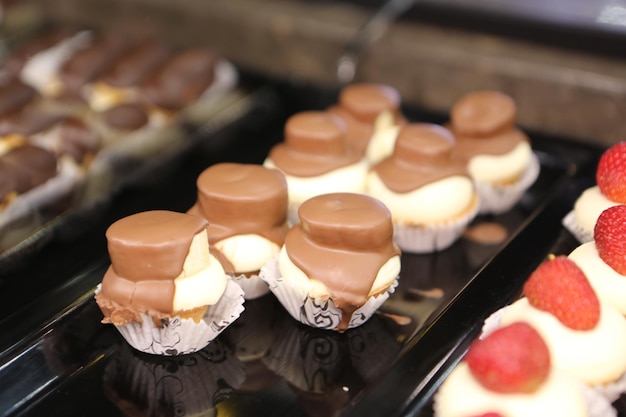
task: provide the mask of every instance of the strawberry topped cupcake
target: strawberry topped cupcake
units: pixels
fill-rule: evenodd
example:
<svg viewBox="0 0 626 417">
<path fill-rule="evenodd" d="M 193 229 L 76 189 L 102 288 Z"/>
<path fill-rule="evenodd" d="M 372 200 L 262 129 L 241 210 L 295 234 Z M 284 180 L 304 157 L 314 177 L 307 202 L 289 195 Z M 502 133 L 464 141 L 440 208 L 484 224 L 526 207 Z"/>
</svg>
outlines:
<svg viewBox="0 0 626 417">
<path fill-rule="evenodd" d="M 531 275 L 523 287 L 524 297 L 502 310 L 500 325 L 505 326 L 520 321 L 527 323 L 535 327 L 545 340 L 551 352 L 555 367 L 578 379 L 607 393 L 621 391 L 624 386 L 623 377 L 626 370 L 626 318 L 612 306 L 599 300 L 583 271 L 570 259 L 564 256 L 551 258 L 539 266 Z"/>
<path fill-rule="evenodd" d="M 567 215 L 563 221 L 564 226 L 582 243 L 588 242 L 594 239 L 593 233 L 596 222 L 601 213 L 608 208 L 620 204 L 626 204 L 626 142 L 621 142 L 606 150 L 600 158 L 596 172 L 596 185 L 585 190 L 575 202 L 573 210 Z"/>
<path fill-rule="evenodd" d="M 581 244 L 568 255 L 583 271 L 600 299 L 618 309 L 622 314 L 626 315 L 626 205 L 619 205 L 608 208 L 601 213 L 594 228 L 594 240 Z"/>
<path fill-rule="evenodd" d="M 525 417 L 537 415 L 572 417 L 583 417 L 590 416 L 582 385 L 570 376 L 555 369 L 550 350 L 540 333 L 527 323 L 517 322 L 501 328 L 484 338 L 473 343 L 462 361 L 452 371 L 444 382 L 435 397 L 434 409 L 436 417 Z M 603 410 L 611 409 L 607 402 L 603 400 Z"/>
</svg>

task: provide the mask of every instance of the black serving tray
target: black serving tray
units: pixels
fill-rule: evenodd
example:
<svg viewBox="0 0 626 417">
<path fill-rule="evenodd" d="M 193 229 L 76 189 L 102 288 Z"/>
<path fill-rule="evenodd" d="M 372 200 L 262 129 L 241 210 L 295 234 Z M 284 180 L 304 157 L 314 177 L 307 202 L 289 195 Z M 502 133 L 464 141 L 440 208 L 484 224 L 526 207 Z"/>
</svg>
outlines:
<svg viewBox="0 0 626 417">
<path fill-rule="evenodd" d="M 324 108 L 336 99 L 337 91 L 316 86 L 300 86 L 275 81 L 261 89 L 260 106 L 224 128 L 234 135 L 236 145 L 218 150 L 197 146 L 166 164 L 153 167 L 147 178 L 119 192 L 104 213 L 67 223 L 64 228 L 79 227 L 85 221 L 93 230 L 76 239 L 63 239 L 62 229 L 45 248 L 5 277 L 0 324 L 0 415 L 51 416 L 185 415 L 272 416 L 431 416 L 431 397 L 448 370 L 455 364 L 479 329 L 484 317 L 517 297 L 526 276 L 551 252 L 567 253 L 577 244 L 560 224 L 580 192 L 591 183 L 601 149 L 572 141 L 530 133 L 534 149 L 542 164 L 539 179 L 512 210 L 499 216 L 482 216 L 473 223 L 492 222 L 506 228 L 508 239 L 489 246 L 464 237 L 445 251 L 423 255 L 403 254 L 401 277 L 396 291 L 367 324 L 342 334 L 309 328 L 292 320 L 271 294 L 247 302 L 243 315 L 206 348 L 195 354 L 170 358 L 149 356 L 132 350 L 111 325 L 100 324 L 101 314 L 93 299 L 93 291 L 108 265 L 104 230 L 115 219 L 139 210 L 161 208 L 184 211 L 195 201 L 195 177 L 204 168 L 218 161 L 261 162 L 272 145 L 282 139 L 282 127 L 287 116 L 299 110 Z M 406 108 L 409 120 L 443 122 L 445 117 Z"/>
</svg>

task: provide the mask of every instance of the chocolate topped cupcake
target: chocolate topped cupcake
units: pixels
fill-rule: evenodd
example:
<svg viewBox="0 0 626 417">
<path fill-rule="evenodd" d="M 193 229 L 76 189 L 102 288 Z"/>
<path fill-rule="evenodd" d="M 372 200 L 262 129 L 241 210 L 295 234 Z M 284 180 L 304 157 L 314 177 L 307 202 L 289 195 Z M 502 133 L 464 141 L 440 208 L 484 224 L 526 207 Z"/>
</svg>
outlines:
<svg viewBox="0 0 626 417">
<path fill-rule="evenodd" d="M 243 294 L 239 288 L 228 279 L 221 265 L 209 252 L 206 220 L 199 217 L 181 213 L 157 210 L 138 213 L 121 219 L 111 225 L 106 233 L 111 264 L 104 276 L 96 295 L 96 300 L 104 315 L 103 323 L 113 323 L 133 347 L 146 352 L 167 355 L 192 352 L 205 346 L 242 311 Z"/>
<path fill-rule="evenodd" d="M 449 126 L 456 139 L 455 156 L 467 162 L 469 172 L 476 184 L 481 200 L 480 212 L 497 214 L 508 210 L 517 202 L 523 193 L 537 178 L 539 171 L 539 164 L 532 151 L 529 138 L 515 126 L 517 111 L 516 105 L 512 98 L 502 93 L 494 91 L 477 91 L 465 95 L 455 103 L 451 111 L 451 121 Z"/>
<path fill-rule="evenodd" d="M 334 192 L 363 192 L 367 165 L 364 159 L 346 143 L 345 124 L 337 117 L 325 112 L 310 111 L 296 114 L 289 119 L 285 126 L 285 140 L 272 148 L 264 164 L 265 166 L 278 169 L 285 175 L 289 187 L 289 219 L 293 222 L 297 221 L 297 207 L 307 199 L 320 194 Z"/>
<path fill-rule="evenodd" d="M 342 331 L 360 325 L 368 319 L 393 290 L 400 270 L 400 251 L 393 242 L 393 227 L 388 209 L 378 200 L 361 194 L 345 193 L 331 193 L 317 196 L 305 201 L 299 209 L 300 222 L 292 227 L 286 236 L 285 243 L 275 263 L 269 263 L 261 275 L 270 285 L 271 290 L 294 318 L 311 326 Z"/>
<path fill-rule="evenodd" d="M 208 237 L 213 249 L 219 253 L 219 257 L 227 273 L 233 274 L 237 283 L 241 285 L 246 294 L 246 298 L 255 298 L 268 292 L 267 285 L 257 277 L 262 266 L 278 252 L 283 243 L 287 228 L 287 184 L 284 177 L 279 171 L 252 164 L 221 163 L 212 166 L 203 171 L 197 180 L 198 194 L 197 203 L 188 211 L 209 220 Z"/>
<path fill-rule="evenodd" d="M 432 124 L 407 124 L 401 130 L 395 145 L 393 154 L 374 166 L 368 177 L 368 193 L 383 202 L 391 211 L 395 227 L 395 240 L 404 251 L 421 253 L 444 249 L 451 245 L 461 234 L 468 223 L 475 217 L 478 207 L 478 197 L 464 163 L 452 158 L 455 140 L 451 133 L 444 127 Z"/>
<path fill-rule="evenodd" d="M 398 92 L 390 86 L 378 84 L 363 83 L 349 85 L 341 91 L 338 104 L 328 109 L 329 112 L 338 116 L 346 123 L 348 144 L 362 155 L 367 155 L 369 162 L 374 163 L 391 153 L 397 132 L 397 127 L 405 122 L 400 110 L 401 99 Z"/>
</svg>

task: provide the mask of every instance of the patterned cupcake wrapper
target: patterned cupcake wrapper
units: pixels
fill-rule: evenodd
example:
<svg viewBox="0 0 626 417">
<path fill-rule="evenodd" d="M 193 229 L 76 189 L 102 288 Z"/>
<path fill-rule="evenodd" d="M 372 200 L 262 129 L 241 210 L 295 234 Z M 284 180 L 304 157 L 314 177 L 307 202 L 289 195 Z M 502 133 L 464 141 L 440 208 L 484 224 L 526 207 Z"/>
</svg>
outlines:
<svg viewBox="0 0 626 417">
<path fill-rule="evenodd" d="M 476 203 L 466 215 L 453 221 L 427 226 L 415 226 L 398 223 L 394 223 L 394 240 L 402 251 L 412 253 L 429 253 L 446 249 L 452 245 L 462 234 L 468 225 L 477 216 L 480 203 Z"/>
<path fill-rule="evenodd" d="M 581 226 L 576 223 L 575 218 L 575 213 L 572 209 L 562 220 L 562 224 L 581 244 L 593 241 L 594 239 L 593 235 L 593 231 L 587 230 Z"/>
<path fill-rule="evenodd" d="M 266 282 L 261 279 L 258 275 L 252 275 L 248 277 L 242 274 L 233 278 L 234 282 L 240 286 L 244 292 L 244 297 L 246 300 L 250 300 L 258 298 L 270 292 L 269 288 Z"/>
<path fill-rule="evenodd" d="M 144 313 L 142 323 L 136 322 L 116 327 L 129 345 L 139 351 L 150 354 L 170 356 L 192 353 L 204 348 L 235 320 L 240 316 L 244 309 L 244 297 L 243 290 L 235 283 L 229 279 L 224 293 L 217 303 L 208 308 L 201 321 L 197 323 L 192 319 L 183 319 L 175 317 L 163 323 L 163 327 L 159 328 L 155 326 L 150 315 Z"/>
<path fill-rule="evenodd" d="M 311 297 L 306 290 L 293 284 L 281 276 L 278 264 L 278 258 L 274 257 L 260 270 L 260 276 L 269 286 L 270 290 L 293 318 L 302 323 L 315 328 L 336 330 L 341 323 L 342 311 L 335 306 L 333 300 L 328 297 Z M 378 295 L 370 297 L 365 304 L 356 310 L 349 321 L 348 328 L 353 328 L 361 325 L 366 322 L 394 291 L 398 283 L 396 278 L 386 291 Z"/>
<path fill-rule="evenodd" d="M 513 184 L 505 186 L 495 186 L 489 183 L 475 181 L 475 185 L 480 198 L 480 214 L 500 214 L 509 210 L 517 203 L 524 193 L 537 179 L 540 171 L 540 163 L 538 157 L 533 153 L 529 165 L 519 180 Z"/>
</svg>

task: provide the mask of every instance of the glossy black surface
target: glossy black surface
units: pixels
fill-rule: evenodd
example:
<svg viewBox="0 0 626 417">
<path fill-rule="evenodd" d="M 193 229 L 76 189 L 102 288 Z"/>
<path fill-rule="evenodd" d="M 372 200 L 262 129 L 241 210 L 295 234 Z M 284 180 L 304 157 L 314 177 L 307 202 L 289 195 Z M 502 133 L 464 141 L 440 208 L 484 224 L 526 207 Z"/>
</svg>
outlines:
<svg viewBox="0 0 626 417">
<path fill-rule="evenodd" d="M 591 182 L 598 149 L 532 134 L 533 146 L 543 165 L 539 179 L 514 209 L 504 215 L 479 217 L 474 223 L 495 222 L 506 228 L 510 239 L 498 245 L 485 245 L 463 238 L 443 252 L 425 255 L 403 255 L 401 277 L 396 291 L 367 324 L 342 334 L 312 329 L 295 322 L 271 295 L 247 302 L 244 314 L 213 343 L 197 354 L 173 358 L 146 356 L 130 349 L 112 326 L 100 324 L 101 315 L 91 294 L 108 264 L 103 232 L 113 219 L 141 209 L 158 208 L 186 210 L 195 198 L 195 177 L 205 166 L 218 161 L 260 162 L 271 145 L 281 139 L 283 120 L 288 114 L 306 108 L 324 108 L 337 94 L 333 91 L 273 83 L 270 94 L 261 96 L 262 105 L 225 129 L 233 135 L 231 146 L 218 149 L 200 146 L 149 172 L 154 176 L 120 192 L 106 209 L 95 217 L 85 216 L 92 230 L 76 239 L 53 238 L 47 248 L 4 278 L 11 281 L 2 297 L 13 306 L 0 323 L 0 415 L 58 416 L 177 415 L 205 414 L 228 416 L 381 416 L 430 415 L 429 401 L 441 378 L 471 340 L 484 317 L 517 296 L 527 274 L 555 247 L 574 244 L 559 223 L 580 191 Z M 410 120 L 443 122 L 440 116 L 408 111 Z M 34 286 L 45 284 L 51 276 L 55 282 L 31 297 L 29 291 Z"/>
</svg>

